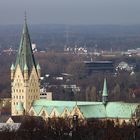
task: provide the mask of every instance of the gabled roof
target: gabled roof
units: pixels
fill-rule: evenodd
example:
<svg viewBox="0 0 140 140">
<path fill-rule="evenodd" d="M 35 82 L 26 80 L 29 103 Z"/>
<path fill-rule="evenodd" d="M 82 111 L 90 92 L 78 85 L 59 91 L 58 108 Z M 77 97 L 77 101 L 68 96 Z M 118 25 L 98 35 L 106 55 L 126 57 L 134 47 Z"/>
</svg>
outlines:
<svg viewBox="0 0 140 140">
<path fill-rule="evenodd" d="M 15 123 L 21 123 L 23 121 L 24 117 L 25 116 L 11 116 L 7 121 L 11 118 L 11 120 Z"/>
<path fill-rule="evenodd" d="M 34 106 L 33 108 L 37 114 L 38 115 L 43 107 L 44 106 Z"/>
<path fill-rule="evenodd" d="M 65 108 L 66 107 L 61 106 L 63 107 L 55 107 L 55 109 L 60 113 L 58 114 L 62 114 Z"/>
<path fill-rule="evenodd" d="M 47 112 L 49 116 L 52 111 L 54 107 L 52 106 L 46 107 L 48 106 L 44 106 L 38 105 L 40 106 L 37 105 L 33 106 L 33 108 L 38 116 L 42 109 L 43 109 L 47 111 Z"/>
<path fill-rule="evenodd" d="M 72 111 L 74 107 L 65 106 L 67 107 L 65 107 L 70 113 Z"/>
<path fill-rule="evenodd" d="M 106 118 L 107 115 L 106 114 L 105 106 L 102 104 L 98 105 L 93 105 L 83 106 L 85 105 L 79 106 L 80 110 L 83 114 L 85 118 L 89 119 L 92 118 L 96 118 L 101 119 L 102 118 Z"/>
<path fill-rule="evenodd" d="M 49 115 L 50 115 L 51 111 L 52 113 L 53 107 L 46 107 L 46 109 Z"/>
<path fill-rule="evenodd" d="M 70 113 L 77 104 L 78 108 L 80 106 L 97 105 L 99 105 L 103 103 L 101 102 L 84 102 L 80 101 L 82 102 L 77 101 L 79 102 L 73 101 L 49 101 L 45 99 L 38 99 L 40 100 L 35 100 L 33 103 L 33 107 L 35 111 L 37 114 L 38 115 L 42 109 L 45 109 L 48 113 L 49 116 L 50 114 L 54 108 L 58 111 L 59 115 L 60 113 L 61 115 L 66 107 Z"/>
<path fill-rule="evenodd" d="M 10 115 L 0 115 L 0 123 L 4 123 L 9 119 Z"/>
<path fill-rule="evenodd" d="M 132 116 L 135 112 L 137 108 L 140 104 L 138 103 L 132 103 L 118 102 L 108 102 L 107 107 L 106 105 L 106 109 L 107 117 L 110 118 L 128 118 L 128 119 L 132 117 Z"/>
<path fill-rule="evenodd" d="M 34 65 L 36 67 L 35 61 L 31 45 L 31 42 L 29 33 L 27 23 L 25 18 L 25 20 L 23 30 L 21 38 L 20 45 L 16 60 L 15 68 L 16 68 L 18 64 L 23 72 L 24 68 L 24 67 L 26 64 L 30 72 L 32 69 Z"/>
<path fill-rule="evenodd" d="M 49 116 L 54 108 L 55 108 L 59 114 L 62 114 L 65 108 L 70 112 L 77 106 L 78 107 L 80 111 L 86 119 L 90 119 L 94 118 L 98 119 L 107 118 L 114 118 L 127 119 L 131 119 L 135 112 L 137 108 L 140 104 L 138 103 L 134 103 L 116 102 L 109 102 L 105 105 L 101 102 L 85 102 L 77 101 L 79 102 L 71 101 L 49 101 L 45 99 L 41 99 L 33 102 L 33 107 L 37 114 L 38 115 L 40 111 L 44 108 L 48 113 Z"/>
<path fill-rule="evenodd" d="M 37 121 L 40 120 L 42 120 L 42 117 L 38 116 L 27 116 L 29 115 L 25 116 L 21 115 L 22 116 L 10 116 L 8 120 L 6 122 L 7 124 L 10 118 L 10 122 L 12 119 L 13 122 L 11 123 L 21 123 L 27 120 L 34 119 Z"/>
</svg>

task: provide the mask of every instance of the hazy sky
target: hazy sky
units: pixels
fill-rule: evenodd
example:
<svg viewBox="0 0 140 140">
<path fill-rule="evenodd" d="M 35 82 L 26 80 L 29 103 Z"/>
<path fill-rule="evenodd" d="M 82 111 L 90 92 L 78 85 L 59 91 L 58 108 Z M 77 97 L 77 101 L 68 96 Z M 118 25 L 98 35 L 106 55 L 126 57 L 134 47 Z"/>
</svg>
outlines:
<svg viewBox="0 0 140 140">
<path fill-rule="evenodd" d="M 57 24 L 140 24 L 140 0 L 0 0 L 0 24 L 16 24 L 23 23 L 24 12 L 26 9 L 28 17 L 28 20 L 30 24 L 46 23 L 48 24 L 52 23 Z"/>
</svg>

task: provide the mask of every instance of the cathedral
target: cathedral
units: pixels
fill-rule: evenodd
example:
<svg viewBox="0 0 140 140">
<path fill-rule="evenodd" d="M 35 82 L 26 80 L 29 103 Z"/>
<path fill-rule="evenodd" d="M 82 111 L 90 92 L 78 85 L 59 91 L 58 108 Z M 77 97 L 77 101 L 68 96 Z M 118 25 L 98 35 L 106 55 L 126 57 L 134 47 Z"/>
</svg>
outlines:
<svg viewBox="0 0 140 140">
<path fill-rule="evenodd" d="M 39 63 L 36 63 L 35 60 L 31 45 L 31 42 L 29 33 L 26 19 L 25 18 L 23 30 L 20 43 L 19 48 L 17 55 L 16 62 L 12 64 L 11 69 L 11 99 L 12 97 L 11 106 L 11 115 L 14 116 L 30 115 L 31 116 L 41 116 L 46 120 L 49 118 L 58 117 L 67 118 L 65 117 L 71 118 L 75 115 L 77 115 L 79 119 L 87 120 L 90 119 L 109 119 L 114 120 L 118 119 L 121 121 L 129 121 L 132 119 L 136 119 L 140 117 L 140 104 L 138 103 L 113 102 L 109 102 L 108 97 L 107 82 L 105 78 L 104 81 L 102 97 L 102 101 L 98 102 L 74 101 L 49 101 L 45 99 L 40 99 L 40 81 L 41 69 Z"/>
</svg>

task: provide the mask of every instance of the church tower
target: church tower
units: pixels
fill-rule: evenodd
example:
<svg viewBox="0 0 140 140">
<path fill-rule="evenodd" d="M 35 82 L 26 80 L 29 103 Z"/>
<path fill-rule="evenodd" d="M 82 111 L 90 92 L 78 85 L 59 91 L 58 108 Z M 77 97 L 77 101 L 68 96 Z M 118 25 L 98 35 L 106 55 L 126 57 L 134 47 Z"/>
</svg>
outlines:
<svg viewBox="0 0 140 140">
<path fill-rule="evenodd" d="M 40 68 L 39 64 L 36 65 L 32 49 L 30 37 L 27 24 L 26 17 L 25 18 L 24 25 L 20 43 L 19 49 L 16 60 L 16 63 L 11 65 L 11 92 L 12 90 L 11 96 L 12 100 L 11 105 L 11 115 L 21 115 L 28 114 L 29 109 L 31 108 L 32 104 L 33 101 L 39 99 L 40 95 Z"/>
</svg>

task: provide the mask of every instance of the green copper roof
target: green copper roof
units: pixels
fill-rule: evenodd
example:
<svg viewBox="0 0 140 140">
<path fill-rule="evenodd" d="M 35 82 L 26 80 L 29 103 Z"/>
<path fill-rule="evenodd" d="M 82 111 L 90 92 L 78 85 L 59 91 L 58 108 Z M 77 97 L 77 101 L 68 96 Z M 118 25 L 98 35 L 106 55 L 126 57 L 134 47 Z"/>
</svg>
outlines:
<svg viewBox="0 0 140 140">
<path fill-rule="evenodd" d="M 107 117 L 112 118 L 128 118 L 128 119 L 132 117 L 132 116 L 135 112 L 137 107 L 138 107 L 139 104 L 140 106 L 140 104 L 136 103 L 131 103 L 117 102 L 108 102 L 107 106 L 106 107 Z"/>
<path fill-rule="evenodd" d="M 54 107 L 46 107 L 46 109 L 49 115 L 50 115 L 50 114 L 52 111 Z"/>
<path fill-rule="evenodd" d="M 65 107 L 70 113 L 72 111 L 74 107 L 65 106 L 67 107 Z"/>
<path fill-rule="evenodd" d="M 54 101 L 49 101 L 45 99 L 38 99 L 40 100 L 36 100 L 33 102 L 33 106 L 48 106 L 46 107 L 51 106 L 56 106 L 54 107 L 63 106 L 66 107 L 64 106 L 70 107 L 74 107 L 76 105 L 76 101 L 56 101 L 52 100 Z M 82 101 L 84 102 L 80 101 L 82 102 L 78 101 L 77 104 L 78 105 L 87 105 L 98 104 L 102 104 L 102 102 L 88 102 L 84 101 L 86 102 Z"/>
<path fill-rule="evenodd" d="M 17 67 L 18 63 L 20 67 L 23 72 L 24 68 L 25 64 L 26 64 L 30 72 L 30 69 L 31 71 L 34 65 L 36 67 L 35 61 L 31 45 L 30 35 L 29 34 L 26 19 L 25 21 L 22 34 L 20 44 L 19 50 L 17 56 L 15 67 Z"/>
<path fill-rule="evenodd" d="M 34 109 L 38 116 L 42 109 L 43 109 L 47 111 L 47 112 L 49 116 L 52 111 L 54 107 L 50 106 L 52 107 L 40 106 L 33 106 Z"/>
<path fill-rule="evenodd" d="M 33 102 L 33 107 L 37 114 L 38 116 L 40 112 L 43 108 L 48 112 L 48 114 L 49 116 L 52 111 L 54 107 L 58 112 L 61 115 L 65 108 L 70 112 L 73 110 L 76 105 L 80 110 L 84 117 L 88 119 L 93 118 L 121 118 L 130 119 L 135 112 L 137 108 L 140 104 L 138 103 L 134 103 L 116 102 L 107 102 L 109 103 L 105 106 L 102 102 L 86 102 L 78 101 L 77 103 L 74 101 L 49 101 L 45 99 L 41 99 Z"/>
<path fill-rule="evenodd" d="M 49 116 L 52 111 L 54 107 L 50 106 L 52 107 L 48 106 L 50 107 L 43 106 L 43 108 L 41 108 L 40 112 L 42 109 L 46 110 L 48 114 Z"/>
<path fill-rule="evenodd" d="M 12 63 L 10 70 L 11 68 L 11 70 L 15 70 L 14 64 Z"/>
<path fill-rule="evenodd" d="M 90 118 L 99 118 L 97 119 L 101 118 L 99 119 L 104 118 L 106 118 L 106 113 L 105 106 L 102 104 L 98 104 L 100 105 L 93 105 L 83 106 L 83 105 L 79 107 L 81 112 L 83 113 L 84 117 L 89 119 Z"/>
<path fill-rule="evenodd" d="M 21 102 L 19 102 L 17 106 L 16 104 L 16 110 L 19 111 L 24 111 L 23 103 Z"/>
<path fill-rule="evenodd" d="M 76 103 L 76 101 L 49 101 L 45 99 L 41 99 L 39 100 L 35 100 L 33 103 L 33 107 L 36 113 L 37 113 L 38 115 L 43 108 L 48 112 L 49 116 L 52 111 L 54 107 L 58 112 L 60 115 L 64 110 L 66 107 L 70 113 L 76 105 L 77 103 L 78 108 L 79 107 L 81 106 L 96 105 L 100 105 L 103 103 L 101 102 L 79 102 L 79 101 Z"/>
<path fill-rule="evenodd" d="M 33 107 L 35 111 L 37 114 L 38 115 L 43 107 L 44 106 L 35 106 Z"/>
<path fill-rule="evenodd" d="M 107 86 L 106 77 L 104 80 L 103 92 L 102 96 L 108 96 Z"/>
<path fill-rule="evenodd" d="M 55 109 L 59 112 L 57 113 L 62 114 L 65 108 L 66 107 L 63 106 L 59 107 L 55 107 Z"/>
</svg>

